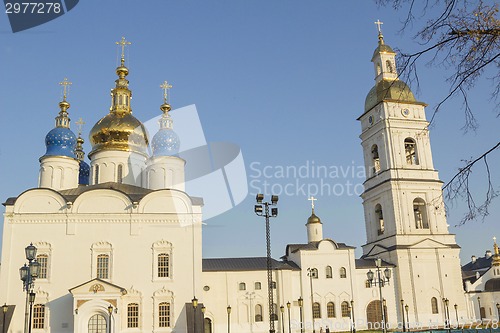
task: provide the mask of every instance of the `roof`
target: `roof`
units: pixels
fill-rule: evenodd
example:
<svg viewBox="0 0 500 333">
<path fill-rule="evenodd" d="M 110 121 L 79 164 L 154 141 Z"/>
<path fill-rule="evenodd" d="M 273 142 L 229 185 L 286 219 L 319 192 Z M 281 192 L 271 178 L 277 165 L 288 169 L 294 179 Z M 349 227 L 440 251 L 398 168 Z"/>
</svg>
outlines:
<svg viewBox="0 0 500 333">
<path fill-rule="evenodd" d="M 375 259 L 365 259 L 361 258 L 363 259 L 355 259 L 355 267 L 356 269 L 371 268 L 376 268 Z M 382 260 L 381 267 L 396 267 L 396 266 L 392 264 Z"/>
<path fill-rule="evenodd" d="M 110 189 L 118 191 L 123 193 L 129 197 L 132 202 L 139 202 L 142 198 L 148 194 L 159 190 L 153 190 L 132 185 L 113 182 L 105 182 L 107 183 L 95 184 L 97 185 L 80 186 L 75 188 L 57 191 L 56 192 L 63 196 L 67 202 L 74 202 L 77 197 L 82 194 L 89 191 L 100 189 Z M 190 197 L 193 205 L 203 205 L 203 199 L 198 197 Z M 7 199 L 4 205 L 13 205 L 16 201 L 19 196 L 13 197 Z M 179 191 L 174 189 L 169 189 L 172 191 Z M 30 189 L 24 192 L 26 192 L 34 189 Z"/>
<path fill-rule="evenodd" d="M 267 270 L 267 257 L 242 257 L 240 258 L 212 258 L 202 259 L 202 270 L 205 272 L 230 271 L 263 271 Z M 301 270 L 296 264 L 292 262 L 278 261 L 274 259 L 271 259 L 272 269 L 277 270 Z"/>
<path fill-rule="evenodd" d="M 419 104 L 425 104 L 420 102 L 417 102 L 412 92 L 406 83 L 400 80 L 387 80 L 383 79 L 376 83 L 374 87 L 370 90 L 365 100 L 365 113 L 370 110 L 378 104 L 383 101 L 406 103 Z"/>
<path fill-rule="evenodd" d="M 474 283 L 476 280 L 490 269 L 493 258 L 493 256 L 485 257 L 480 257 L 476 258 L 474 262 L 472 261 L 462 266 L 462 280 L 470 280 L 471 283 Z M 479 276 L 476 274 L 479 273 Z"/>
<path fill-rule="evenodd" d="M 294 253 L 300 250 L 316 250 L 319 248 L 319 244 L 321 241 L 317 241 L 319 242 L 314 242 L 303 244 L 288 244 L 286 248 L 286 254 L 290 253 Z M 324 239 L 322 241 L 327 240 L 332 242 L 336 245 L 337 249 L 354 249 L 356 248 L 351 246 L 344 244 L 346 243 L 339 243 L 334 241 L 330 239 Z"/>
</svg>

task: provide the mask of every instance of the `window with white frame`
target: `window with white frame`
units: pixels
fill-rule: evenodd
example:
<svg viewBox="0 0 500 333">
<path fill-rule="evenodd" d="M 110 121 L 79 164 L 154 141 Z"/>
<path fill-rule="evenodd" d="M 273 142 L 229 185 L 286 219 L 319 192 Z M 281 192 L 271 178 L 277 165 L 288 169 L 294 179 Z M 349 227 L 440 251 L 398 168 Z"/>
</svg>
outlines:
<svg viewBox="0 0 500 333">
<path fill-rule="evenodd" d="M 43 304 L 35 304 L 33 307 L 33 320 L 32 324 L 33 329 L 44 329 L 45 327 L 45 305 Z"/>
<path fill-rule="evenodd" d="M 139 326 L 139 304 L 135 303 L 129 303 L 127 306 L 127 327 L 130 328 L 138 328 Z"/>
<path fill-rule="evenodd" d="M 158 321 L 159 325 L 157 325 L 161 328 L 169 327 L 171 326 L 170 319 L 170 303 L 166 302 L 160 302 L 158 306 Z"/>
<path fill-rule="evenodd" d="M 172 245 L 169 241 L 161 240 L 152 244 L 153 266 L 153 280 L 161 280 L 170 279 L 173 277 L 172 262 L 173 264 L 172 257 L 173 253 L 172 249 Z"/>
<path fill-rule="evenodd" d="M 112 279 L 112 245 L 108 242 L 98 242 L 93 244 L 91 248 L 92 252 L 92 261 L 93 271 L 96 277 L 101 279 L 110 280 Z"/>
<path fill-rule="evenodd" d="M 46 254 L 38 254 L 36 257 L 36 259 L 40 266 L 39 265 L 39 270 L 38 279 L 47 279 L 48 275 L 48 255 Z"/>
</svg>

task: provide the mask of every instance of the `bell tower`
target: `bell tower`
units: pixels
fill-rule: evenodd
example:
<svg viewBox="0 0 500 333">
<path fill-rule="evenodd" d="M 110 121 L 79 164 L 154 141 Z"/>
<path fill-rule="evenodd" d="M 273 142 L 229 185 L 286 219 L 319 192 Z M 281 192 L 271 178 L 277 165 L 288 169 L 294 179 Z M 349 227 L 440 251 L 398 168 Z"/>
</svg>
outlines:
<svg viewBox="0 0 500 333">
<path fill-rule="evenodd" d="M 426 104 L 416 100 L 409 87 L 399 79 L 395 64 L 396 54 L 385 42 L 380 28 L 381 22 L 377 21 L 379 29 L 378 44 L 372 57 L 375 71 L 375 84 L 366 97 L 364 113 L 358 118 L 362 128 L 361 137 L 367 178 L 364 184 L 363 201 L 367 242 L 363 247 L 363 258 L 380 258 L 397 266 L 397 275 L 394 280 L 397 285 L 398 296 L 410 306 L 410 321 L 420 322 L 437 321 L 443 325 L 444 298 L 448 299 L 466 314 L 463 294 L 459 256 L 460 249 L 455 240 L 455 235 L 449 234 L 442 195 L 442 183 L 433 165 L 427 120 L 425 114 Z"/>
</svg>

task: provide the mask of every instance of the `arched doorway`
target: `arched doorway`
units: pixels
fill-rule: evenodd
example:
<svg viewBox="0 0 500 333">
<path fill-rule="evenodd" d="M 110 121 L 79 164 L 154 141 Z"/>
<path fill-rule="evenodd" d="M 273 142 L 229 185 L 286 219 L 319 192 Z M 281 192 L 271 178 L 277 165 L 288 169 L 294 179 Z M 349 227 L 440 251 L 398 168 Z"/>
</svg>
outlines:
<svg viewBox="0 0 500 333">
<path fill-rule="evenodd" d="M 102 315 L 98 314 L 94 314 L 89 320 L 88 325 L 88 333 L 107 333 L 107 325 L 106 318 Z"/>
<path fill-rule="evenodd" d="M 204 318 L 204 333 L 212 333 L 212 320 L 209 318 Z"/>
<path fill-rule="evenodd" d="M 382 327 L 382 313 L 380 303 L 381 302 L 377 300 L 369 303 L 366 310 L 366 315 L 368 327 L 368 329 L 381 329 Z"/>
</svg>

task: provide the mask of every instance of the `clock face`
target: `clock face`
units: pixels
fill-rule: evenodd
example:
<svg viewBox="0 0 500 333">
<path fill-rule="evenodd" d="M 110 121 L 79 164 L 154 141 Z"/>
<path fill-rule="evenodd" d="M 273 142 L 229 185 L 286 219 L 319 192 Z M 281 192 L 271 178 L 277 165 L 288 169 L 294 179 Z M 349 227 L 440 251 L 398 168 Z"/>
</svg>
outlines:
<svg viewBox="0 0 500 333">
<path fill-rule="evenodd" d="M 409 109 L 405 109 L 407 108 L 403 109 L 402 110 L 401 112 L 404 117 L 408 117 L 410 113 Z"/>
</svg>

